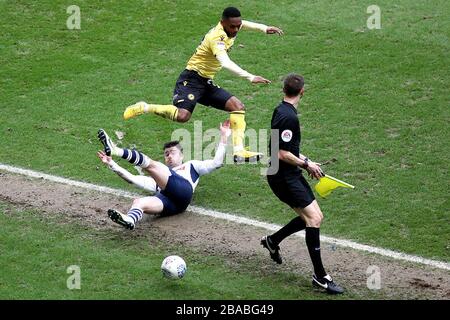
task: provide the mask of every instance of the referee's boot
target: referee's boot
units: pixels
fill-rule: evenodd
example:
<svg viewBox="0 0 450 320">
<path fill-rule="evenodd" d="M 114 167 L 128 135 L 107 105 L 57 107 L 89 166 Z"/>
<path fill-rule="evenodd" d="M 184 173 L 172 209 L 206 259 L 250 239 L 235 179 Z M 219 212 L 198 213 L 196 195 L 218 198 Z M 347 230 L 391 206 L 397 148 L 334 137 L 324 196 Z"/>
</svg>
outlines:
<svg viewBox="0 0 450 320">
<path fill-rule="evenodd" d="M 269 251 L 271 259 L 277 263 L 278 264 L 282 264 L 282 258 L 280 254 L 280 248 L 278 245 L 274 245 L 270 240 L 270 238 L 269 236 L 265 236 L 260 240 L 260 244 Z"/>
<path fill-rule="evenodd" d="M 132 218 L 120 212 L 113 209 L 109 209 L 108 211 L 108 215 L 112 221 L 126 228 L 127 229 L 133 230 L 135 226 L 135 224 Z"/>
<path fill-rule="evenodd" d="M 335 283 L 331 277 L 328 274 L 323 277 L 319 278 L 315 275 L 313 275 L 313 277 L 312 284 L 315 286 L 326 290 L 327 293 L 332 294 L 341 294 L 345 291 L 344 290 L 341 286 Z"/>
<path fill-rule="evenodd" d="M 147 105 L 145 102 L 141 101 L 135 104 L 128 106 L 124 112 L 123 116 L 124 120 L 127 120 L 136 117 L 145 113 L 146 113 L 146 110 L 145 109 Z"/>
<path fill-rule="evenodd" d="M 244 149 L 240 150 L 233 153 L 233 159 L 235 163 L 241 163 L 246 162 L 255 163 L 261 160 L 263 156 L 263 154 L 258 152 L 254 152 Z"/>
<path fill-rule="evenodd" d="M 105 130 L 101 129 L 98 132 L 98 137 L 99 141 L 103 144 L 104 148 L 104 152 L 105 152 L 107 156 L 111 156 L 112 153 L 114 153 L 114 149 L 117 147 L 115 145 L 109 137 Z"/>
</svg>

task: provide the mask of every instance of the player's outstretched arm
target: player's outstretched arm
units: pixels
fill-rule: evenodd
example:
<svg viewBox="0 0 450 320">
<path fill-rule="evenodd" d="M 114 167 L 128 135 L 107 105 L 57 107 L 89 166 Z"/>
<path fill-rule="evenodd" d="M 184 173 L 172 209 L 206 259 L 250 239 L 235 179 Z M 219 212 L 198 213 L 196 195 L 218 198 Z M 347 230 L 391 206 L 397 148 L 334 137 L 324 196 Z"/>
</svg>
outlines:
<svg viewBox="0 0 450 320">
<path fill-rule="evenodd" d="M 284 35 L 283 30 L 277 27 L 273 26 L 269 26 L 262 24 L 249 21 L 245 20 L 242 20 L 242 27 L 240 27 L 244 30 L 252 30 L 259 31 L 263 32 L 267 34 L 273 34 Z"/>
<path fill-rule="evenodd" d="M 156 181 L 150 177 L 146 176 L 134 175 L 122 167 L 112 160 L 112 157 L 106 155 L 104 151 L 97 151 L 97 155 L 101 162 L 107 166 L 121 178 L 129 183 L 134 185 L 139 188 L 151 193 L 155 193 L 157 189 Z"/>
<path fill-rule="evenodd" d="M 231 121 L 227 120 L 222 124 L 220 124 L 221 139 L 215 154 L 214 159 L 201 161 L 191 161 L 194 168 L 200 176 L 207 174 L 221 167 L 223 164 L 226 153 L 226 147 L 229 136 L 231 135 L 230 122 Z"/>
<path fill-rule="evenodd" d="M 224 51 L 221 51 L 217 56 L 218 61 L 220 62 L 222 67 L 228 70 L 238 76 L 245 78 L 251 82 L 255 84 L 259 83 L 263 83 L 267 84 L 271 82 L 268 80 L 260 76 L 257 76 L 253 75 L 246 71 L 241 68 L 229 58 L 228 54 Z"/>
</svg>

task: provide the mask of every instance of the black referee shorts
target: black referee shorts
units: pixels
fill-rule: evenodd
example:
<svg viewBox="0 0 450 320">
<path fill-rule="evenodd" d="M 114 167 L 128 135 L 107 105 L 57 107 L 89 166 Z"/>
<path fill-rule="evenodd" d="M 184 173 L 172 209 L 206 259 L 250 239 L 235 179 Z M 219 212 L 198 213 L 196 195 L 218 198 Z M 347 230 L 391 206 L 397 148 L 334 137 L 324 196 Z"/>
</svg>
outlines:
<svg viewBox="0 0 450 320">
<path fill-rule="evenodd" d="M 280 200 L 288 205 L 293 208 L 304 208 L 311 204 L 315 199 L 315 197 L 307 181 L 300 172 L 296 172 L 292 174 L 284 174 L 268 175 L 267 177 L 269 185 L 273 192 Z"/>
<path fill-rule="evenodd" d="M 200 76 L 197 72 L 185 69 L 180 75 L 176 83 L 173 95 L 173 104 L 178 108 L 186 109 L 192 113 L 197 103 L 207 106 L 211 106 L 217 109 L 224 110 L 226 102 L 233 96 L 225 90 L 214 84 L 212 80 Z"/>
</svg>

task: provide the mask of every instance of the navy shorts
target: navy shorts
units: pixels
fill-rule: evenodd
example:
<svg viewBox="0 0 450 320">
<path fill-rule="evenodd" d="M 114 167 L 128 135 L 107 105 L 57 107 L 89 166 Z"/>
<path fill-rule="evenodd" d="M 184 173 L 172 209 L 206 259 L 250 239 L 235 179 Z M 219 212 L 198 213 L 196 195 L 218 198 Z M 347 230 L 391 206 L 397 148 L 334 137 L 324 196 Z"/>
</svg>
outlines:
<svg viewBox="0 0 450 320">
<path fill-rule="evenodd" d="M 299 171 L 293 174 L 269 175 L 267 177 L 269 185 L 273 192 L 280 200 L 288 205 L 293 208 L 304 208 L 311 204 L 315 199 L 315 197 L 307 181 Z"/>
<path fill-rule="evenodd" d="M 184 212 L 189 205 L 191 201 L 193 194 L 193 190 L 191 185 L 186 179 L 182 177 L 178 174 L 171 170 L 169 171 L 173 174 L 169 178 L 167 183 L 166 188 L 155 196 L 163 202 L 163 210 L 161 214 L 164 216 L 173 215 Z"/>
<path fill-rule="evenodd" d="M 185 69 L 180 75 L 176 83 L 173 95 L 173 104 L 178 108 L 185 109 L 192 113 L 197 103 L 207 106 L 213 107 L 217 109 L 224 110 L 226 102 L 233 96 L 225 90 L 214 84 L 211 79 L 203 78 L 195 71 Z"/>
</svg>

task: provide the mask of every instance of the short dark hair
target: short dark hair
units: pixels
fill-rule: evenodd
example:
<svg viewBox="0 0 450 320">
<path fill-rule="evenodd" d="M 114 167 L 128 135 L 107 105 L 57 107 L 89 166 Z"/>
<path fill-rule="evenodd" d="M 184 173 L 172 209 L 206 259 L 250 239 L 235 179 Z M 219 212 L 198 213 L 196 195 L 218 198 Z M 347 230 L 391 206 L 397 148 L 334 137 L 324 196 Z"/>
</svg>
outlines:
<svg viewBox="0 0 450 320">
<path fill-rule="evenodd" d="M 164 144 L 163 149 L 164 150 L 165 150 L 172 147 L 177 147 L 182 153 L 183 151 L 183 149 L 179 141 L 175 140 L 176 141 L 171 141 Z"/>
<path fill-rule="evenodd" d="M 241 13 L 240 12 L 237 8 L 233 7 L 228 7 L 226 8 L 225 8 L 222 14 L 222 18 L 223 20 L 235 17 L 241 17 Z"/>
<path fill-rule="evenodd" d="M 301 76 L 297 74 L 292 73 L 288 75 L 287 75 L 285 79 L 284 80 L 284 85 L 283 90 L 287 97 L 295 97 L 299 95 L 301 91 L 304 86 L 304 78 Z"/>
</svg>

